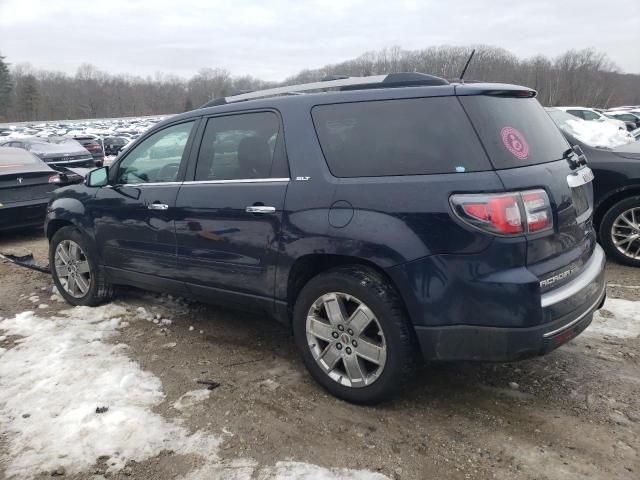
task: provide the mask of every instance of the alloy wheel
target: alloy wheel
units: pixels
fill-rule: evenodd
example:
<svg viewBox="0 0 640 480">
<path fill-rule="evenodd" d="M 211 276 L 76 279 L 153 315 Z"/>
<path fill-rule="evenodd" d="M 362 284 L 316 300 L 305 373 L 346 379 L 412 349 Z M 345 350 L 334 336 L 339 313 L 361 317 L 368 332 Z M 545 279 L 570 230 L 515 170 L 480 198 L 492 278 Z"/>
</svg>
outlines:
<svg viewBox="0 0 640 480">
<path fill-rule="evenodd" d="M 80 298 L 86 295 L 91 285 L 91 275 L 88 260 L 85 254 L 79 245 L 75 242 L 71 240 L 63 240 L 57 245 L 55 253 L 55 269 L 57 277 L 66 293 L 76 298 Z"/>
<path fill-rule="evenodd" d="M 611 235 L 612 241 L 618 251 L 630 258 L 636 260 L 640 259 L 640 207 L 634 207 L 623 212 L 614 220 L 611 231 Z"/>
<path fill-rule="evenodd" d="M 385 367 L 387 352 L 385 337 L 380 324 L 372 310 L 360 300 L 346 293 L 332 292 L 323 295 L 313 303 L 308 313 L 306 323 L 306 332 L 307 342 L 313 357 L 317 364 L 328 376 L 341 385 L 357 388 L 361 388 L 372 384 L 379 378 Z"/>
</svg>

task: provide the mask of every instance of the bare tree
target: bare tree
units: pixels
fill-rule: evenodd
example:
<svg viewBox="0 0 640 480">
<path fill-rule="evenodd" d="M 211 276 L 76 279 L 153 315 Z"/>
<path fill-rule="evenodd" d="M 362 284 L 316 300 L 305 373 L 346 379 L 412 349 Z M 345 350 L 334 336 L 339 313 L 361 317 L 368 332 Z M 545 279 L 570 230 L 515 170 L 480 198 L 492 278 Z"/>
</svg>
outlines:
<svg viewBox="0 0 640 480">
<path fill-rule="evenodd" d="M 405 71 L 430 73 L 455 81 L 474 47 L 476 54 L 466 74 L 466 79 L 522 84 L 536 89 L 541 103 L 552 106 L 572 104 L 599 107 L 610 107 L 623 104 L 640 104 L 640 75 L 621 73 L 606 55 L 593 49 L 570 50 L 555 58 L 539 55 L 523 60 L 504 49 L 488 45 L 454 46 L 444 45 L 415 50 L 405 50 L 395 45 L 378 51 L 371 51 L 351 60 L 314 69 L 306 69 L 280 83 L 266 82 L 251 76 L 234 77 L 226 70 L 218 68 L 204 68 L 188 79 L 160 73 L 147 78 L 125 75 L 115 75 L 104 72 L 89 64 L 82 64 L 74 75 L 35 69 L 27 64 L 18 64 L 11 69 L 10 78 L 2 77 L 2 65 L 6 65 L 0 56 L 0 114 L 11 120 L 37 119 L 42 120 L 105 117 L 177 113 L 203 104 L 215 98 L 273 86 L 318 81 L 328 75 L 361 76 Z M 7 91 L 6 85 L 14 85 L 9 96 L 2 97 L 2 91 Z"/>
</svg>

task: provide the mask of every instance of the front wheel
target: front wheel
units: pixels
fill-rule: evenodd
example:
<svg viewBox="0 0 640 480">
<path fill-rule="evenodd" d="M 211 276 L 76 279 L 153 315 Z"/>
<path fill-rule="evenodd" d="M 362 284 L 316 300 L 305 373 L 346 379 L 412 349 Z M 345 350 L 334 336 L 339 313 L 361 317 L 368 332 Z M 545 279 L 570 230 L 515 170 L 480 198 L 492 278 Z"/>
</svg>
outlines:
<svg viewBox="0 0 640 480">
<path fill-rule="evenodd" d="M 338 268 L 321 274 L 314 278 L 302 289 L 294 307 L 294 338 L 308 369 L 317 382 L 335 396 L 354 403 L 377 403 L 390 397 L 399 390 L 403 382 L 409 378 L 414 369 L 416 353 L 414 334 L 408 322 L 404 307 L 398 294 L 388 281 L 375 271 L 358 266 Z"/>
<path fill-rule="evenodd" d="M 74 227 L 68 226 L 60 229 L 53 235 L 49 247 L 49 264 L 54 282 L 59 292 L 68 303 L 75 305 L 95 306 L 108 300 L 112 297 L 113 287 L 107 282 L 103 273 L 92 254 L 88 240 Z"/>
<path fill-rule="evenodd" d="M 640 196 L 635 196 L 624 199 L 612 206 L 606 213 L 601 222 L 599 232 L 600 241 L 608 256 L 614 258 L 620 262 L 632 266 L 640 267 Z"/>
</svg>

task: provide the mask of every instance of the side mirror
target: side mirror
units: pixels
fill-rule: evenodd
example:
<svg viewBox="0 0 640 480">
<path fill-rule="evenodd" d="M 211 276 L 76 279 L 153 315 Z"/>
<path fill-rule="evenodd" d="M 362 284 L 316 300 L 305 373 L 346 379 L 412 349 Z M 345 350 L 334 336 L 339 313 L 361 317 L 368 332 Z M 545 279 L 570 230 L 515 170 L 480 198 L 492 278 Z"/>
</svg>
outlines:
<svg viewBox="0 0 640 480">
<path fill-rule="evenodd" d="M 100 187 L 108 185 L 109 174 L 108 176 L 109 167 L 105 166 L 91 171 L 87 175 L 85 180 L 85 184 L 89 187 Z"/>
</svg>

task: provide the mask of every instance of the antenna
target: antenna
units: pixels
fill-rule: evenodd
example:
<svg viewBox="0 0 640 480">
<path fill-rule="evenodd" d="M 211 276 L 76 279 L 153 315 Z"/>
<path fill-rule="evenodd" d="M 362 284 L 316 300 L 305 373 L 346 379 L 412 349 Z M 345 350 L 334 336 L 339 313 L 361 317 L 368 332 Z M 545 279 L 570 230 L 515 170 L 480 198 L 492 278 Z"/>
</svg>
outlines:
<svg viewBox="0 0 640 480">
<path fill-rule="evenodd" d="M 476 49 L 473 49 L 459 77 L 460 80 L 463 84 L 463 79 L 469 65 L 476 51 Z"/>
</svg>

